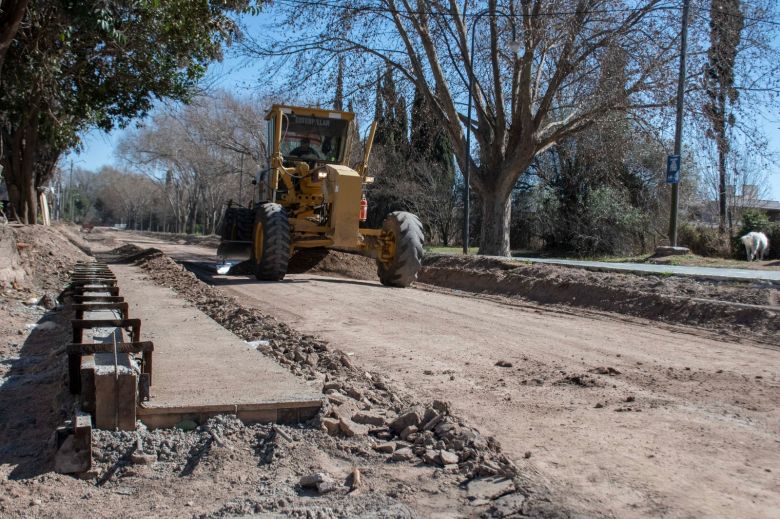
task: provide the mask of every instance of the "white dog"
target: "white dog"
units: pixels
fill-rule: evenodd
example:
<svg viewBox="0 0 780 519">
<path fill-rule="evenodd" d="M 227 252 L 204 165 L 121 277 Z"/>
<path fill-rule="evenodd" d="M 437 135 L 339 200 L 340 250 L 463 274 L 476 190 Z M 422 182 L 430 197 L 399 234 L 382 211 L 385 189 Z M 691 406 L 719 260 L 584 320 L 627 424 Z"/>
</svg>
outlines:
<svg viewBox="0 0 780 519">
<path fill-rule="evenodd" d="M 767 254 L 769 250 L 769 242 L 767 236 L 761 232 L 751 232 L 740 238 L 746 249 L 747 261 L 754 261 L 758 255 L 759 260 L 763 260 L 765 254 Z"/>
</svg>

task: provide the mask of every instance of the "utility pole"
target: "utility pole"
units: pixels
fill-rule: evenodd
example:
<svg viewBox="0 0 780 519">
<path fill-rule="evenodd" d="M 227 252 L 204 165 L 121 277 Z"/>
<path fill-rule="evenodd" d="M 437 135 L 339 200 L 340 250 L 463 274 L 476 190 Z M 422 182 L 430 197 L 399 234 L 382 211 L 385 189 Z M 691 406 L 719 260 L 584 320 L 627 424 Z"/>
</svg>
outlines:
<svg viewBox="0 0 780 519">
<path fill-rule="evenodd" d="M 689 0 L 683 0 L 680 54 L 679 71 L 676 106 L 676 116 L 674 150 L 674 155 L 677 156 L 681 168 L 682 159 L 681 152 L 683 125 L 684 95 L 686 70 L 687 35 L 689 10 Z M 671 208 L 669 232 L 670 247 L 677 247 L 678 213 L 679 185 L 679 172 L 676 181 L 671 184 Z"/>
<path fill-rule="evenodd" d="M 69 186 L 68 190 L 69 196 L 69 211 L 70 219 L 71 223 L 75 223 L 74 214 L 73 191 L 73 160 L 71 159 L 70 163 Z"/>
<path fill-rule="evenodd" d="M 241 204 L 243 196 L 243 170 L 244 156 L 243 151 L 240 156 L 240 168 L 239 191 L 239 196 L 238 205 L 241 206 Z"/>
</svg>

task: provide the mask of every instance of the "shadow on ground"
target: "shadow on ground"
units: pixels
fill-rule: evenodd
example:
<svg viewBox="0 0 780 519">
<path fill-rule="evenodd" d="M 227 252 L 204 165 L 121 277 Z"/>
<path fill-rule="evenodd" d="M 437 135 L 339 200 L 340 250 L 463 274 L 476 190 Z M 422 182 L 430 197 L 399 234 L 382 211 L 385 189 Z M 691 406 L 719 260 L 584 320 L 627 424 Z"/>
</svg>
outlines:
<svg viewBox="0 0 780 519">
<path fill-rule="evenodd" d="M 67 411 L 72 405 L 72 399 L 67 388 L 66 376 L 65 345 L 70 334 L 69 318 L 66 311 L 48 311 L 42 315 L 36 326 L 25 340 L 17 357 L 7 357 L 0 361 L 8 370 L 0 380 L 0 465 L 8 465 L 13 467 L 9 475 L 10 480 L 31 478 L 52 470 L 54 449 L 54 431 L 67 417 Z"/>
</svg>

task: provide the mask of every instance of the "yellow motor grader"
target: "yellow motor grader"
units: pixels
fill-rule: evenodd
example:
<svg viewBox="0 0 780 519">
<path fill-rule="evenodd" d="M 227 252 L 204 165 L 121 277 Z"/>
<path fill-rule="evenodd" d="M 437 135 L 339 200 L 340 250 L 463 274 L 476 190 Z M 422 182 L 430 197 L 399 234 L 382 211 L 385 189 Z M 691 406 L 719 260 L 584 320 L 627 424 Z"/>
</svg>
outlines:
<svg viewBox="0 0 780 519">
<path fill-rule="evenodd" d="M 385 219 L 380 230 L 360 226 L 366 218 L 367 204 L 364 189 L 374 179 L 367 175 L 367 167 L 377 123 L 372 124 L 366 144 L 362 162 L 353 169 L 348 164 L 355 113 L 278 105 L 274 105 L 267 114 L 268 128 L 268 169 L 256 174 L 252 208 L 228 206 L 223 217 L 222 234 L 218 254 L 224 257 L 248 249 L 255 276 L 260 280 L 282 280 L 286 274 L 290 256 L 301 249 L 334 248 L 356 252 L 376 259 L 379 280 L 386 286 L 407 287 L 414 281 L 421 266 L 424 240 L 421 223 L 415 215 L 401 211 L 390 213 Z"/>
</svg>

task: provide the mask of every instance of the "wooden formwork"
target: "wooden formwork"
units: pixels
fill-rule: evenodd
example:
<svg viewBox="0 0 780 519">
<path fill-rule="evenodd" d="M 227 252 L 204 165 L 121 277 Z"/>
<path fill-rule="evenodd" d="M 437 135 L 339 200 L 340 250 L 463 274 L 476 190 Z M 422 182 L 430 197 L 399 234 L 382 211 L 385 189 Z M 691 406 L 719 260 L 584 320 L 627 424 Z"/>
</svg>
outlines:
<svg viewBox="0 0 780 519">
<path fill-rule="evenodd" d="M 119 294 L 116 277 L 105 263 L 77 263 L 66 291 L 72 299 L 75 318 L 71 321 L 73 333 L 72 341 L 66 348 L 68 363 L 68 383 L 71 393 L 79 395 L 81 408 L 67 426 L 58 429 L 58 451 L 55 460 L 59 472 L 78 472 L 89 469 L 91 462 L 91 426 L 104 429 L 135 430 L 138 399 L 148 398 L 151 383 L 153 342 L 141 340 L 141 320 L 130 318 L 128 305 Z"/>
</svg>

